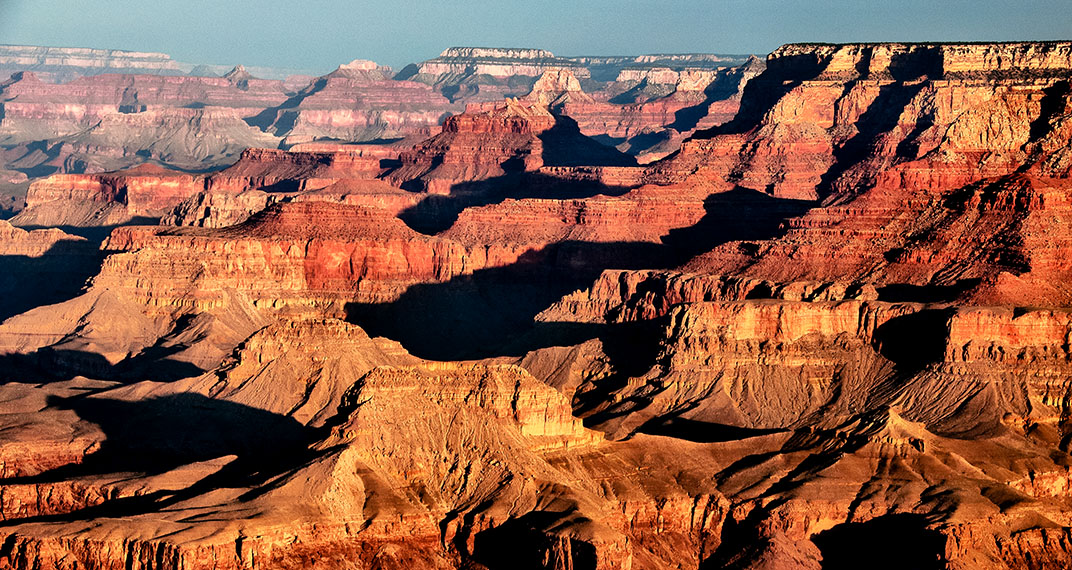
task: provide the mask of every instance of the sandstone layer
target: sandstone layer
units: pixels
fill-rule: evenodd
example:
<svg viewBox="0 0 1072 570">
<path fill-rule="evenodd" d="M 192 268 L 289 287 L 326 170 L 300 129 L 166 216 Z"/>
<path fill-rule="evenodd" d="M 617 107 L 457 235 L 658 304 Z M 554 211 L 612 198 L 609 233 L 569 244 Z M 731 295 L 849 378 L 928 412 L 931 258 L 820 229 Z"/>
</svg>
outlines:
<svg viewBox="0 0 1072 570">
<path fill-rule="evenodd" d="M 60 231 L 0 227 L 0 248 L 21 259 L 92 260 L 78 287 L 13 307 L 0 326 L 0 402 L 0 569 L 382 568 L 502 569 L 839 568 L 1061 569 L 1072 556 L 1072 382 L 1072 276 L 1068 257 L 1072 43 L 788 45 L 736 71 L 697 56 L 632 61 L 558 58 L 537 50 L 450 49 L 413 77 L 416 91 L 472 104 L 445 120 L 440 132 L 412 146 L 311 141 L 297 150 L 246 150 L 228 170 L 193 175 L 150 169 L 34 181 L 21 220 L 73 225 L 44 215 L 94 203 L 96 211 L 163 219 L 165 223 L 113 228 L 101 245 Z M 635 140 L 632 123 L 614 118 L 614 105 L 626 105 L 664 130 L 688 108 L 691 135 L 677 152 L 647 165 L 593 139 L 591 128 Z M 271 135 L 318 94 L 388 82 L 376 65 L 358 60 L 271 113 Z M 532 80 L 505 102 L 443 89 L 449 82 L 510 86 L 519 71 Z M 591 87 L 611 74 L 633 86 L 612 95 Z M 238 70 L 228 81 L 253 81 Z"/>
</svg>

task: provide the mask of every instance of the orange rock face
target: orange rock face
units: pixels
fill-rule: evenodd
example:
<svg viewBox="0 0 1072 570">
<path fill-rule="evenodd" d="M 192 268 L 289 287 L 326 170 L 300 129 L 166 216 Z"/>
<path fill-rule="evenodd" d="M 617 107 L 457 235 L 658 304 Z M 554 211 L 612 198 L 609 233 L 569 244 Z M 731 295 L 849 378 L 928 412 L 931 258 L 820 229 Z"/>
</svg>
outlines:
<svg viewBox="0 0 1072 570">
<path fill-rule="evenodd" d="M 544 166 L 577 166 L 581 165 L 622 166 L 635 162 L 629 157 L 583 136 L 571 119 L 551 113 L 546 103 L 515 100 L 507 100 L 504 105 L 495 104 L 472 108 L 468 112 L 449 118 L 444 124 L 442 133 L 417 145 L 414 149 L 401 155 L 402 166 L 389 174 L 387 179 L 399 185 L 419 188 L 433 194 L 465 193 L 465 189 L 454 189 L 457 184 L 501 177 L 510 173 L 535 171 Z"/>
<path fill-rule="evenodd" d="M 73 225 L 84 203 L 87 220 L 160 217 L 165 224 L 113 228 L 101 244 L 54 229 L 28 231 L 0 224 L 0 252 L 32 269 L 51 260 L 87 263 L 77 286 L 8 304 L 0 330 L 0 515 L 0 568 L 393 568 L 494 569 L 848 568 L 1063 569 L 1071 556 L 1072 278 L 1069 194 L 1072 45 L 1041 43 L 788 45 L 769 56 L 766 68 L 684 68 L 668 56 L 620 68 L 621 61 L 559 58 L 537 50 L 452 50 L 411 72 L 415 92 L 475 102 L 422 142 L 312 141 L 292 150 L 249 149 L 227 170 L 193 175 L 145 168 L 106 174 L 58 175 L 32 184 L 27 208 L 14 222 Z M 372 62 L 355 61 L 268 114 L 277 136 L 291 119 L 352 130 L 361 120 L 317 115 L 318 105 L 360 85 L 370 97 L 390 82 Z M 637 145 L 642 122 L 692 135 L 677 152 L 647 165 L 592 139 L 600 133 Z M 508 76 L 524 71 L 517 98 L 484 101 L 469 88 L 512 89 Z M 588 89 L 611 71 L 622 89 Z M 226 81 L 253 81 L 238 69 Z"/>
<path fill-rule="evenodd" d="M 106 225 L 122 223 L 135 218 L 156 218 L 187 198 L 204 189 L 204 179 L 197 177 L 146 165 L 131 170 L 104 175 L 55 175 L 32 184 L 28 190 L 26 207 L 18 220 L 23 224 L 46 225 Z"/>
</svg>

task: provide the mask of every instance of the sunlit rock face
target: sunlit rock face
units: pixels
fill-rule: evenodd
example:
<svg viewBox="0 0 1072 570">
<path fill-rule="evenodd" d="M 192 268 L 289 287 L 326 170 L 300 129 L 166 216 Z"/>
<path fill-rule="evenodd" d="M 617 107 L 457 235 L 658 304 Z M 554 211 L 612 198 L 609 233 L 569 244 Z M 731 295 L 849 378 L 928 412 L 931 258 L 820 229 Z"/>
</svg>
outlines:
<svg viewBox="0 0 1072 570">
<path fill-rule="evenodd" d="M 1072 437 L 1072 264 L 1069 260 L 1072 43 L 786 45 L 760 61 L 726 63 L 705 57 L 561 58 L 539 50 L 453 49 L 394 78 L 373 62 L 355 61 L 241 124 L 278 142 L 300 124 L 359 138 L 356 115 L 319 113 L 352 89 L 394 106 L 387 86 L 457 108 L 416 140 L 306 140 L 291 148 L 246 149 L 227 169 L 193 173 L 151 165 L 105 173 L 59 173 L 30 182 L 24 211 L 0 227 L 0 252 L 7 260 L 0 334 L 0 568 L 323 568 L 562 569 L 783 568 L 1062 569 L 1072 555 L 1069 442 Z M 651 163 L 638 153 L 647 124 L 681 145 L 649 146 Z M 238 68 L 221 81 L 259 97 L 255 78 Z M 399 128 L 426 121 L 416 110 Z"/>
</svg>

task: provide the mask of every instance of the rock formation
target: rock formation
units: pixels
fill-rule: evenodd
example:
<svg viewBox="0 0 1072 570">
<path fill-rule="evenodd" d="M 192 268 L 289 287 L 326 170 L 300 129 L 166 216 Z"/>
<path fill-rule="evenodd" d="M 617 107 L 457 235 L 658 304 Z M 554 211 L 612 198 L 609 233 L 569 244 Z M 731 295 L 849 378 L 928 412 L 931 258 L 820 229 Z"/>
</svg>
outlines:
<svg viewBox="0 0 1072 570">
<path fill-rule="evenodd" d="M 428 136 L 446 115 L 459 109 L 427 86 L 415 82 L 390 80 L 390 68 L 379 67 L 372 62 L 356 60 L 319 79 L 279 106 L 264 110 L 253 122 L 268 131 L 285 137 L 285 144 L 290 145 L 321 139 L 359 142 L 416 135 Z"/>
<path fill-rule="evenodd" d="M 397 87 L 471 103 L 420 142 L 309 141 L 294 149 L 248 149 L 227 169 L 193 175 L 150 166 L 102 174 L 60 174 L 32 182 L 16 225 L 62 225 L 87 236 L 0 224 L 0 248 L 12 263 L 11 292 L 23 274 L 41 275 L 32 295 L 8 297 L 0 327 L 0 516 L 0 568 L 563 568 L 585 569 L 688 568 L 1065 568 L 1071 555 L 1072 265 L 1069 261 L 1072 45 L 1065 41 L 998 44 L 783 45 L 761 64 L 721 70 L 717 58 L 569 59 L 534 50 L 454 49 L 397 81 L 370 62 L 355 61 L 270 109 L 256 131 L 278 137 L 322 95 Z M 680 150 L 647 165 L 592 139 L 601 133 L 637 151 L 644 124 L 682 142 Z M 525 65 L 524 91 L 502 102 L 444 89 L 482 74 L 507 87 Z M 236 68 L 219 91 L 257 93 L 256 79 Z M 616 94 L 593 86 L 610 74 L 621 81 Z M 94 220 L 112 228 L 107 235 L 84 231 Z M 123 105 L 150 105 L 140 93 Z M 81 263 L 76 276 L 55 269 Z"/>
<path fill-rule="evenodd" d="M 96 49 L 3 45 L 0 49 L 0 75 L 5 76 L 21 70 L 30 70 L 46 75 L 55 82 L 66 82 L 79 76 L 106 73 L 146 73 L 179 75 L 183 71 L 180 65 L 165 54 L 159 53 Z"/>
<path fill-rule="evenodd" d="M 726 122 L 736 111 L 740 91 L 757 70 L 754 63 L 729 68 L 743 58 L 695 55 L 628 58 L 558 58 L 540 50 L 453 48 L 434 60 L 420 64 L 420 73 L 403 72 L 392 78 L 390 69 L 365 60 L 355 60 L 322 77 L 295 76 L 270 80 L 258 78 L 259 69 L 237 66 L 198 76 L 163 55 L 43 48 L 14 48 L 12 77 L 0 84 L 0 169 L 13 173 L 0 179 L 4 211 L 19 211 L 29 182 L 51 174 L 92 174 L 119 171 L 147 162 L 196 174 L 229 166 L 248 148 L 274 148 L 318 152 L 365 152 L 370 145 L 409 148 L 438 133 L 448 117 L 463 113 L 466 102 L 486 102 L 490 107 L 501 106 L 504 95 L 549 108 L 566 121 L 575 121 L 583 135 L 649 162 L 673 152 L 691 132 Z M 54 62 L 74 75 L 54 75 L 43 61 Z M 209 202 L 222 203 L 231 197 L 213 197 Z M 566 163 L 593 162 L 586 157 Z M 601 149 L 588 145 L 590 154 Z M 546 164 L 563 164 L 559 158 Z"/>
<path fill-rule="evenodd" d="M 745 63 L 749 56 L 701 54 L 653 55 L 629 57 L 562 57 L 540 49 L 455 47 L 443 51 L 438 57 L 408 66 L 399 72 L 396 78 L 418 81 L 434 86 L 453 100 L 472 102 L 496 101 L 506 97 L 516 97 L 527 92 L 544 72 L 565 70 L 595 87 L 606 88 L 621 76 L 623 81 L 662 69 L 675 74 L 684 69 L 714 70 L 720 67 L 733 67 Z"/>
<path fill-rule="evenodd" d="M 229 70 L 229 66 L 186 63 L 173 60 L 168 54 L 160 53 L 84 48 L 13 45 L 0 45 L 0 78 L 16 72 L 30 70 L 53 83 L 66 83 L 80 77 L 110 74 L 188 75 L 212 77 L 222 76 Z M 283 80 L 306 74 L 307 70 L 294 70 L 282 68 L 255 66 L 250 68 L 250 72 L 258 77 Z"/>
</svg>

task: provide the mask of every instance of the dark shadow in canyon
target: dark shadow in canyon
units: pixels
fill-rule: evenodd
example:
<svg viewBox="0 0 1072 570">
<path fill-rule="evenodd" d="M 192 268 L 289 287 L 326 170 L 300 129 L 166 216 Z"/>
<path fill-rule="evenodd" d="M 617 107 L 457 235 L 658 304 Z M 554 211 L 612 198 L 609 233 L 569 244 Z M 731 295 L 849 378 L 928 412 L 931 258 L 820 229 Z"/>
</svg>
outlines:
<svg viewBox="0 0 1072 570">
<path fill-rule="evenodd" d="M 423 283 L 410 286 L 395 302 L 376 304 L 354 303 L 347 305 L 348 320 L 357 324 L 374 336 L 384 336 L 399 341 L 414 355 L 435 360 L 458 360 L 506 355 L 520 355 L 537 346 L 525 346 L 516 341 L 529 335 L 562 345 L 582 342 L 597 335 L 590 326 L 569 324 L 546 324 L 533 322 L 535 315 L 566 294 L 590 285 L 600 272 L 600 259 L 651 259 L 661 253 L 659 244 L 562 242 L 526 253 L 513 265 L 476 271 L 471 275 L 456 277 L 444 283 Z"/>
<path fill-rule="evenodd" d="M 894 55 L 886 70 L 895 82 L 880 87 L 877 96 L 855 122 L 857 133 L 848 140 L 834 149 L 834 163 L 823 175 L 816 190 L 822 198 L 833 193 L 833 187 L 840 177 L 873 154 L 882 136 L 894 130 L 903 111 L 929 84 L 923 79 L 936 79 L 942 77 L 943 72 L 941 51 L 937 48 L 920 47 L 914 50 Z M 924 113 L 904 139 L 898 143 L 895 153 L 895 159 L 915 159 L 921 145 L 919 138 L 926 130 L 933 126 L 933 115 Z M 872 76 L 869 68 L 871 55 L 869 53 L 858 62 L 857 70 L 863 78 L 870 80 L 882 78 Z M 859 193 L 877 173 L 874 168 L 860 174 L 861 180 L 853 182 L 854 192 Z M 845 84 L 845 95 L 858 84 L 855 80 Z"/>
<path fill-rule="evenodd" d="M 536 135 L 542 143 L 542 159 L 544 166 L 553 167 L 557 166 L 574 167 L 624 166 L 638 166 L 635 158 L 616 149 L 602 144 L 592 138 L 581 133 L 578 123 L 573 118 L 559 114 L 554 114 L 555 123 L 553 127 Z"/>
<path fill-rule="evenodd" d="M 301 91 L 295 94 L 277 106 L 266 108 L 256 115 L 243 119 L 248 125 L 257 128 L 266 133 L 273 134 L 285 133 L 293 128 L 298 117 L 297 109 L 305 99 L 321 91 L 326 87 L 328 80 L 324 76 L 316 79 Z"/>
<path fill-rule="evenodd" d="M 607 102 L 617 105 L 642 105 L 666 96 L 672 93 L 672 87 L 668 85 L 650 84 L 647 79 L 644 79 L 632 87 L 608 99 Z"/>
<path fill-rule="evenodd" d="M 772 538 L 759 530 L 763 516 L 762 509 L 753 509 L 742 521 L 728 516 L 723 523 L 718 545 L 712 553 L 700 561 L 699 570 L 714 570 L 750 568 L 756 566 L 762 567 L 762 564 L 754 564 L 764 559 L 766 553 L 772 550 L 774 546 Z"/>
<path fill-rule="evenodd" d="M 929 285 L 893 284 L 886 285 L 876 288 L 880 301 L 896 303 L 908 302 L 919 303 L 945 303 L 952 302 L 962 295 L 968 292 L 981 283 L 981 279 L 972 278 L 970 279 L 962 279 L 950 285 Z M 891 251 L 887 257 L 897 255 L 897 251 Z"/>
<path fill-rule="evenodd" d="M 927 517 L 919 514 L 892 514 L 878 517 L 864 523 L 843 523 L 813 536 L 812 541 L 823 558 L 820 563 L 823 570 L 846 570 L 866 567 L 878 570 L 937 570 L 945 567 L 944 553 L 946 539 L 939 531 L 929 529 Z M 746 568 L 771 558 L 785 556 L 787 547 L 806 557 L 808 548 L 798 550 L 792 545 L 795 541 L 783 536 L 779 538 L 764 529 L 767 515 L 785 502 L 776 501 L 765 508 L 753 510 L 744 520 L 727 519 L 723 526 L 720 544 L 714 553 L 700 564 L 700 570 L 713 570 L 721 568 Z"/>
<path fill-rule="evenodd" d="M 232 455 L 256 472 L 287 462 L 287 456 L 302 453 L 315 433 L 292 418 L 255 408 L 190 392 L 131 401 L 84 396 L 66 398 L 50 397 L 48 403 L 51 409 L 72 410 L 81 420 L 98 425 L 105 437 L 99 449 L 87 455 L 82 463 L 66 465 L 34 476 L 5 479 L 3 484 L 20 483 L 26 484 L 56 482 L 82 477 L 114 473 L 160 474 L 188 464 Z"/>
<path fill-rule="evenodd" d="M 740 134 L 745 133 L 759 126 L 766 112 L 771 109 L 778 100 L 805 82 L 819 76 L 827 65 L 827 61 L 813 53 L 782 57 L 768 64 L 765 71 L 748 82 L 743 90 L 740 109 L 733 119 L 722 125 L 709 129 L 697 131 L 693 138 L 704 139 L 723 134 Z"/>
<path fill-rule="evenodd" d="M 632 401 L 627 399 L 624 403 L 605 410 L 606 403 L 614 400 L 614 393 L 626 387 L 630 379 L 643 375 L 655 364 L 662 348 L 662 341 L 670 317 L 664 316 L 654 319 L 621 323 L 589 324 L 597 334 L 602 350 L 611 368 L 610 373 L 585 386 L 583 390 L 575 392 L 571 403 L 575 416 L 582 417 L 585 427 L 599 429 L 600 424 L 629 413 L 634 409 L 631 405 L 636 404 L 643 406 L 649 404 L 651 400 Z M 539 347 L 565 343 L 553 337 L 550 342 L 533 346 Z"/>
<path fill-rule="evenodd" d="M 738 93 L 740 83 L 746 70 L 742 67 L 720 76 L 704 89 L 704 99 L 698 104 L 675 111 L 675 121 L 667 126 L 679 132 L 686 132 L 696 128 L 700 121 L 707 117 L 710 113 L 710 107 L 715 103 L 728 100 Z"/>
<path fill-rule="evenodd" d="M 506 160 L 499 165 L 507 174 L 483 180 L 455 183 L 446 196 L 432 195 L 399 214 L 399 218 L 416 231 L 431 235 L 450 228 L 464 209 L 500 203 L 510 199 L 540 198 L 561 200 L 586 198 L 598 195 L 618 196 L 632 189 L 628 186 L 609 186 L 597 180 L 567 179 L 534 171 L 524 171 L 524 161 L 521 155 Z M 581 134 L 576 121 L 566 116 L 556 115 L 553 127 L 537 135 L 541 142 L 543 165 L 547 167 L 576 167 L 583 173 L 584 169 L 608 166 L 637 166 L 635 158 Z M 402 183 L 402 188 L 419 191 L 423 189 L 423 182 L 420 178 Z M 436 157 L 427 168 L 430 173 L 441 164 L 442 157 Z"/>
<path fill-rule="evenodd" d="M 66 227 L 57 228 L 86 240 L 61 240 L 39 257 L 15 256 L 0 256 L 5 271 L 0 277 L 0 321 L 36 308 L 65 302 L 84 294 L 89 281 L 99 273 L 104 259 L 114 251 L 100 250 L 100 244 L 117 226 L 87 227 Z M 22 382 L 32 379 L 43 382 L 65 381 L 78 375 L 100 380 L 127 382 L 147 379 L 168 382 L 201 374 L 205 371 L 191 363 L 170 357 L 188 347 L 177 344 L 165 346 L 151 346 L 117 364 L 113 364 L 99 354 L 80 350 L 45 346 L 29 352 L 17 352 L 0 355 L 0 382 Z M 162 341 L 182 331 L 188 320 L 181 319 Z M 132 220 L 131 225 L 145 223 L 143 218 Z M 21 226 L 25 230 L 46 229 L 34 226 Z"/>
<path fill-rule="evenodd" d="M 98 226 L 52 225 L 42 225 L 18 223 L 17 227 L 29 231 L 40 229 L 57 229 L 74 236 L 85 238 L 89 243 L 90 249 L 97 250 L 116 228 L 126 226 L 155 226 L 159 224 L 160 218 L 144 216 L 137 216 L 123 223 Z"/>
<path fill-rule="evenodd" d="M 669 131 L 653 131 L 651 132 L 642 132 L 626 140 L 620 140 L 616 143 L 611 140 L 606 140 L 602 142 L 616 146 L 622 142 L 626 142 L 628 146 L 628 152 L 633 155 L 638 155 L 656 148 L 660 145 L 670 143 L 673 134 Z"/>
<path fill-rule="evenodd" d="M 147 380 L 158 382 L 172 382 L 205 374 L 206 370 L 193 363 L 172 356 L 189 348 L 188 344 L 175 341 L 175 336 L 184 332 L 191 316 L 180 316 L 174 327 L 153 345 L 146 347 L 136 354 L 129 355 L 118 363 L 113 363 L 97 352 L 51 346 L 45 346 L 29 352 L 17 352 L 0 355 L 0 382 L 24 382 L 30 379 L 38 383 L 63 382 L 79 376 L 90 379 L 127 384 Z"/>
<path fill-rule="evenodd" d="M 117 367 L 100 354 L 85 351 L 57 349 L 50 347 L 43 347 L 31 352 L 19 352 L 0 355 L 0 383 L 9 382 L 25 382 L 30 381 L 40 384 L 66 381 L 79 376 L 97 380 L 110 379 L 115 373 Z"/>
<path fill-rule="evenodd" d="M 593 242 L 566 240 L 524 253 L 514 264 L 481 270 L 440 283 L 414 284 L 393 303 L 352 303 L 347 306 L 348 319 L 372 334 L 397 340 L 416 356 L 437 360 L 456 360 L 521 354 L 542 346 L 573 344 L 599 335 L 590 327 L 559 323 L 533 323 L 534 316 L 570 292 L 590 286 L 604 269 L 663 269 L 676 267 L 699 254 L 729 241 L 773 238 L 781 233 L 784 219 L 800 215 L 814 204 L 810 202 L 777 199 L 743 188 L 709 196 L 704 202 L 705 214 L 696 225 L 669 231 L 660 242 Z M 550 327 L 558 327 L 554 333 L 566 333 L 560 341 L 547 332 Z M 525 339 L 544 339 L 538 342 L 518 342 Z"/>
<path fill-rule="evenodd" d="M 944 555 L 946 539 L 940 532 L 928 528 L 926 516 L 915 514 L 895 514 L 882 516 L 862 523 L 842 523 L 811 538 L 823 555 L 822 570 L 846 570 L 859 568 L 863 566 L 877 570 L 898 570 L 911 568 L 915 570 L 938 570 L 945 567 Z"/>
<path fill-rule="evenodd" d="M 1065 112 L 1067 98 L 1072 88 L 1069 81 L 1065 80 L 1057 82 L 1043 90 L 1044 95 L 1040 103 L 1040 109 L 1039 116 L 1030 123 L 1028 140 L 1023 146 L 1024 150 L 1029 145 L 1042 139 L 1051 134 L 1057 124 L 1055 120 Z M 1030 167 L 1026 163 L 1022 169 Z"/>
<path fill-rule="evenodd" d="M 459 183 L 453 186 L 449 195 L 430 195 L 400 213 L 398 217 L 411 228 L 426 235 L 433 235 L 451 228 L 464 209 L 502 203 L 503 201 L 536 198 L 563 200 L 587 198 L 600 195 L 621 196 L 633 188 L 624 186 L 608 186 L 597 181 L 577 180 L 568 180 L 535 172 L 510 172 L 505 175 L 485 180 Z"/>
<path fill-rule="evenodd" d="M 895 83 L 880 87 L 878 95 L 861 115 L 855 123 L 858 132 L 845 142 L 833 150 L 833 163 L 822 176 L 816 190 L 821 198 L 833 193 L 834 185 L 842 175 L 871 156 L 881 136 L 896 127 L 900 116 L 904 109 L 927 84 L 921 82 L 915 84 L 907 85 Z M 859 193 L 870 182 L 854 183 L 855 192 Z M 860 177 L 874 177 L 878 172 L 869 170 Z M 847 92 L 855 83 L 848 83 L 845 88 Z M 903 146 L 902 150 L 908 153 L 909 147 Z M 901 158 L 914 158 L 914 156 L 905 156 Z"/>
<path fill-rule="evenodd" d="M 0 321 L 40 306 L 49 305 L 72 299 L 81 293 L 88 280 L 99 272 L 105 254 L 99 251 L 94 243 L 85 241 L 64 240 L 57 242 L 41 255 L 37 257 L 14 255 L 0 256 L 0 266 L 3 270 L 0 274 Z"/>
<path fill-rule="evenodd" d="M 25 142 L 3 148 L 5 159 L 11 169 L 23 173 L 31 180 L 51 175 L 62 170 L 57 164 L 62 147 L 62 143 L 45 140 L 36 140 L 38 141 Z M 71 161 L 75 163 L 68 166 L 68 172 L 75 172 L 79 170 L 84 170 L 85 166 L 78 161 Z"/>
<path fill-rule="evenodd" d="M 323 430 L 308 428 L 291 418 L 263 410 L 191 393 L 182 393 L 131 401 L 86 397 L 50 398 L 49 407 L 72 410 L 83 420 L 98 425 L 106 437 L 97 450 L 87 455 L 82 463 L 65 465 L 34 476 L 2 479 L 0 485 L 27 485 L 56 483 L 84 477 L 115 475 L 116 481 L 132 477 L 161 474 L 195 463 L 230 456 L 235 456 L 215 472 L 205 469 L 203 478 L 184 488 L 170 487 L 134 496 L 106 500 L 102 503 L 61 513 L 44 514 L 6 520 L 0 527 L 33 522 L 65 522 L 98 518 L 133 516 L 156 511 L 202 494 L 223 488 L 245 488 L 261 486 L 278 476 L 298 468 L 324 452 L 309 450 L 309 444 L 323 435 Z"/>
<path fill-rule="evenodd" d="M 742 427 L 676 417 L 660 417 L 647 422 L 639 428 L 638 432 L 703 443 L 709 443 L 733 441 L 786 431 L 781 429 L 763 429 Z"/>
<path fill-rule="evenodd" d="M 929 364 L 943 360 L 946 344 L 947 324 L 953 313 L 953 309 L 926 309 L 890 319 L 875 329 L 872 343 L 880 354 L 894 363 L 899 374 L 910 375 L 922 370 Z"/>
<path fill-rule="evenodd" d="M 588 542 L 566 536 L 556 537 L 548 530 L 561 521 L 564 513 L 534 511 L 508 521 L 498 526 L 479 532 L 474 537 L 472 559 L 490 570 L 539 570 L 550 567 L 569 568 L 576 570 L 596 570 L 598 558 L 595 547 Z M 568 554 L 569 560 L 557 559 Z"/>
</svg>

